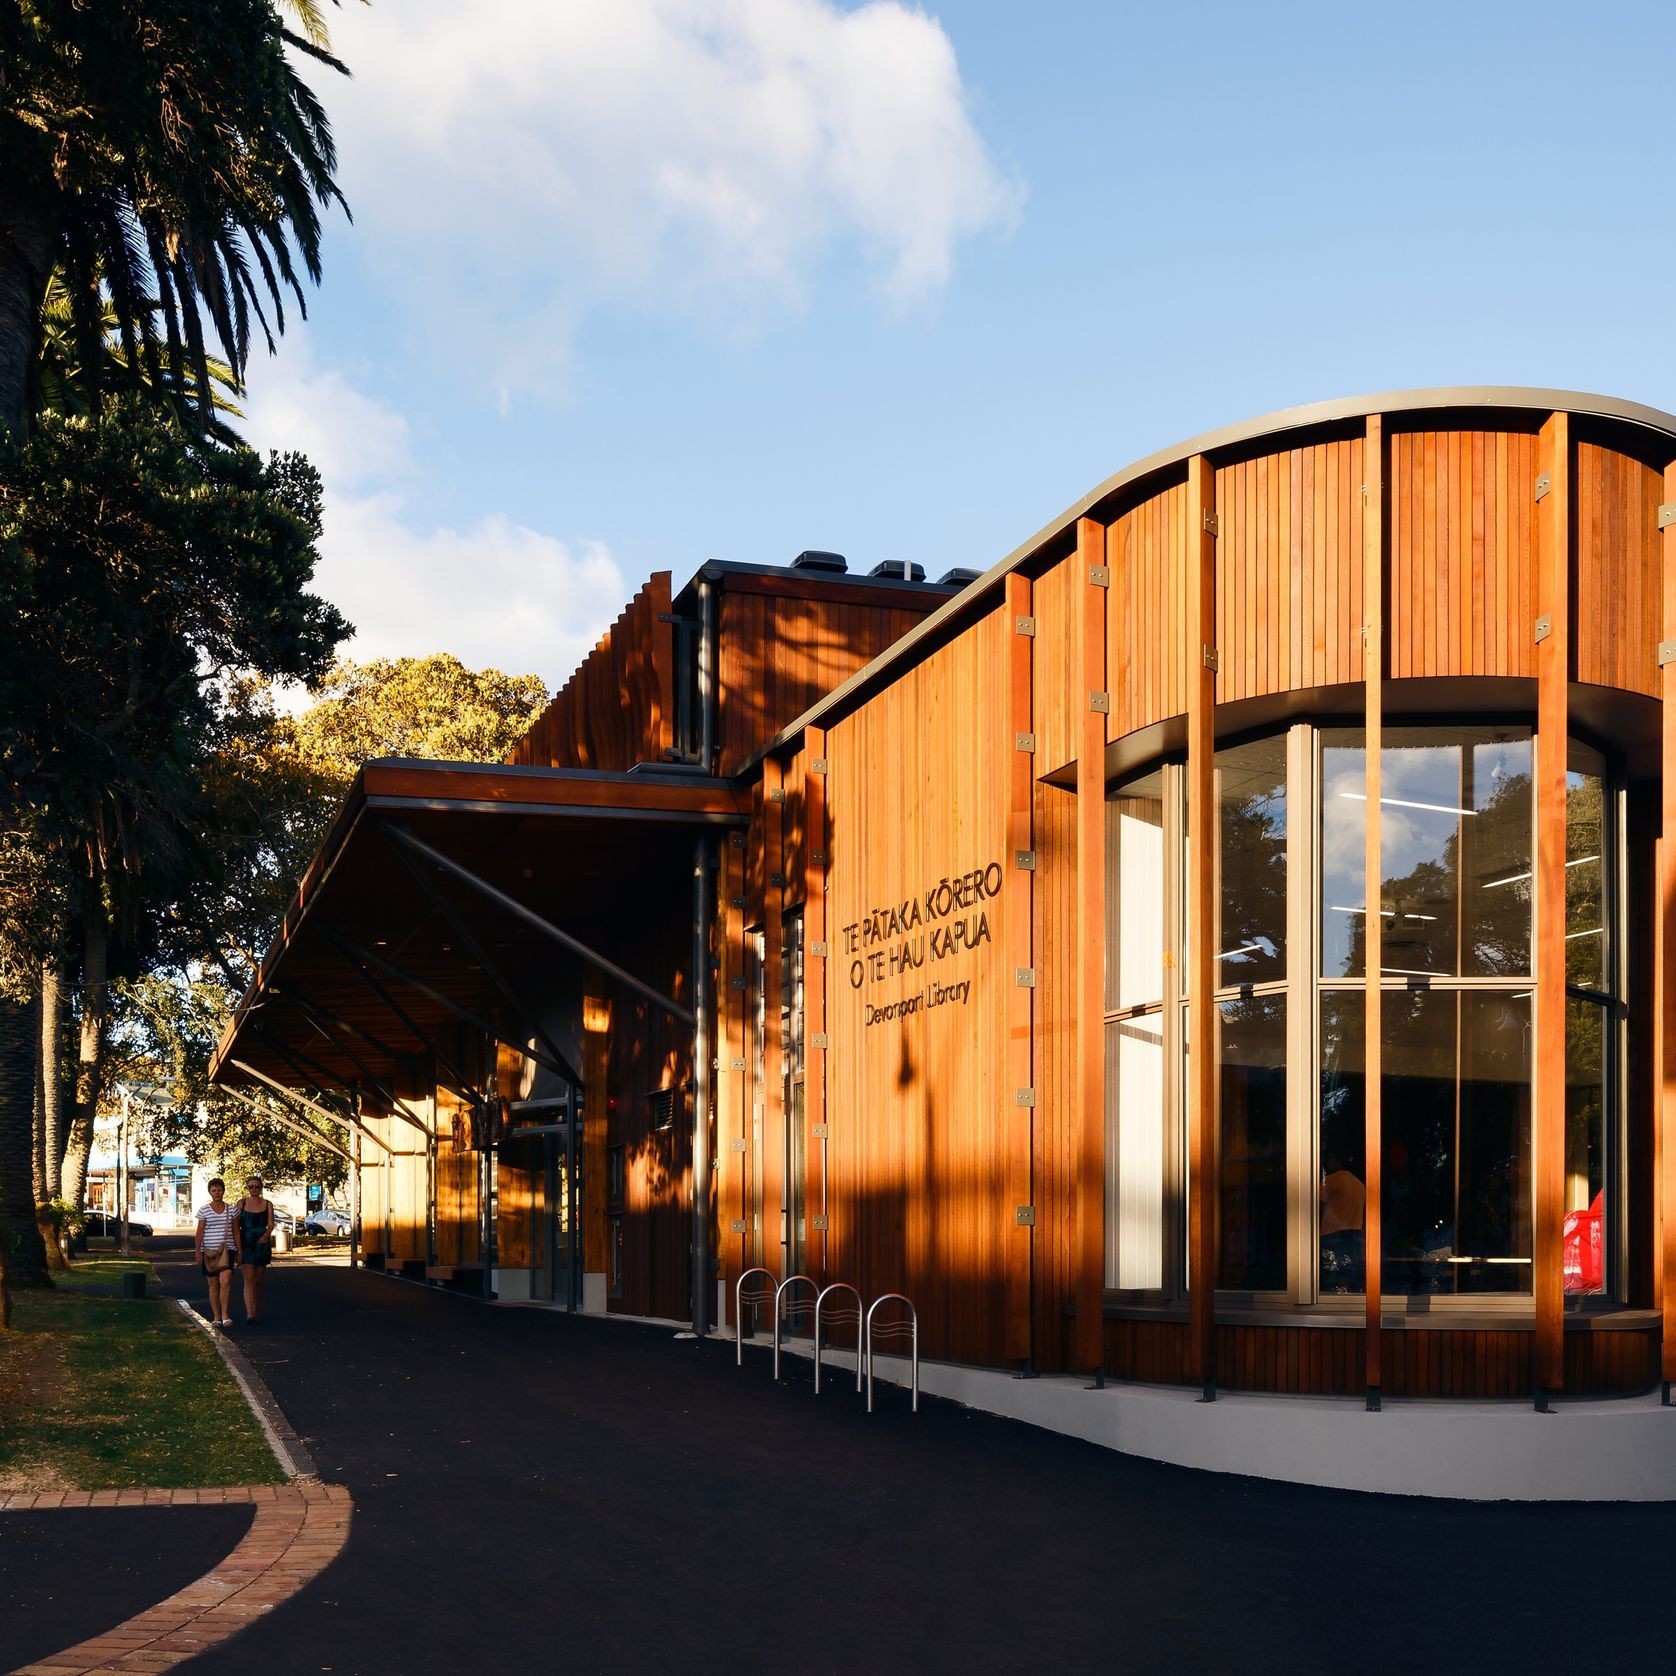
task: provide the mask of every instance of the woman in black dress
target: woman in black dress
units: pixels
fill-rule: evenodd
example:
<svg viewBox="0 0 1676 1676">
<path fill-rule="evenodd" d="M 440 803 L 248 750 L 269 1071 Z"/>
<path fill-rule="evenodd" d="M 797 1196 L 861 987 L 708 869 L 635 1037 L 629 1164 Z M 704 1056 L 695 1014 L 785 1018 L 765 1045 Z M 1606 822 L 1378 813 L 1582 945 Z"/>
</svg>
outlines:
<svg viewBox="0 0 1676 1676">
<path fill-rule="evenodd" d="M 239 1241 L 247 1319 L 250 1324 L 259 1323 L 265 1266 L 271 1261 L 273 1231 L 275 1222 L 274 1205 L 263 1196 L 263 1181 L 258 1175 L 247 1179 L 247 1195 L 237 1203 Z"/>
</svg>

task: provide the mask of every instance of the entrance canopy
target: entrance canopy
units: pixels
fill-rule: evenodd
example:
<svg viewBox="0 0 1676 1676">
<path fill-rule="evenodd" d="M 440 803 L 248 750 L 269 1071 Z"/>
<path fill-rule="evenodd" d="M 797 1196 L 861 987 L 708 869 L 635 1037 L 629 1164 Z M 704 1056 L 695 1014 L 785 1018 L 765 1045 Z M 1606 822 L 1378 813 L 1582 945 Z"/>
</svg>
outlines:
<svg viewBox="0 0 1676 1676">
<path fill-rule="evenodd" d="M 396 1063 L 434 1052 L 441 1058 L 462 1023 L 500 1037 L 574 1083 L 575 1067 L 519 999 L 531 974 L 560 965 L 601 970 L 679 1018 L 687 1008 L 635 973 L 635 952 L 672 919 L 685 931 L 692 916 L 695 836 L 709 829 L 745 825 L 749 798 L 723 780 L 660 772 L 613 773 L 394 759 L 365 764 L 213 1057 L 211 1077 L 222 1084 L 329 1088 L 390 1082 Z"/>
</svg>

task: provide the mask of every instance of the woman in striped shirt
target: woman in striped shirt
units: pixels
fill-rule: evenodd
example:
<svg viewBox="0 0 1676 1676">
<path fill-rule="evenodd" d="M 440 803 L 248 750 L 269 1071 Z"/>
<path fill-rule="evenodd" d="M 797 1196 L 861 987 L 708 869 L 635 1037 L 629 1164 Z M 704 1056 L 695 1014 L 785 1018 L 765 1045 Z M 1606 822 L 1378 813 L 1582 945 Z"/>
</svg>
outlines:
<svg viewBox="0 0 1676 1676">
<path fill-rule="evenodd" d="M 238 1260 L 238 1213 L 224 1202 L 225 1182 L 217 1176 L 208 1183 L 212 1201 L 197 1211 L 194 1256 L 208 1278 L 211 1322 L 223 1329 L 233 1324 L 229 1317 L 231 1280 Z"/>
</svg>

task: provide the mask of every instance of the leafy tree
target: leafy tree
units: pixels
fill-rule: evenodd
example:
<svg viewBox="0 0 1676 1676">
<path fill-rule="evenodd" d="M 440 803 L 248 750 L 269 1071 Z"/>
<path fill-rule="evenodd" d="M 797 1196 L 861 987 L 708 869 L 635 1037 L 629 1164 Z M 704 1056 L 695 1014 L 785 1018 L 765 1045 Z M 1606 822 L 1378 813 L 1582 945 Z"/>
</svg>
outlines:
<svg viewBox="0 0 1676 1676">
<path fill-rule="evenodd" d="M 327 44 L 318 0 L 291 0 L 302 34 L 288 28 L 269 0 L 0 0 L 0 233 L 0 428 L 24 429 L 31 410 L 31 386 L 50 276 L 63 269 L 83 367 L 106 369 L 98 348 L 104 302 L 115 312 L 129 383 L 144 369 L 154 389 L 164 389 L 163 350 L 172 368 L 192 367 L 202 421 L 211 421 L 212 382 L 201 317 L 207 314 L 227 364 L 242 381 L 253 321 L 268 342 L 283 325 L 286 292 L 307 312 L 298 266 L 319 281 L 322 207 L 341 200 L 329 122 L 317 97 L 297 73 L 287 47 L 341 71 Z"/>
<path fill-rule="evenodd" d="M 299 759 L 310 770 L 344 787 L 364 762 L 380 756 L 483 762 L 502 761 L 540 713 L 548 697 L 544 682 L 536 675 L 509 676 L 494 667 L 475 672 L 447 653 L 334 666 L 317 688 L 317 703 L 297 719 L 290 733 Z"/>
<path fill-rule="evenodd" d="M 108 398 L 93 419 L 43 414 L 32 436 L 0 448 L 0 573 L 10 654 L 0 675 L 0 713 L 10 721 L 0 751 L 10 863 L 21 889 L 6 891 L 13 917 L 1 931 L 15 973 L 38 973 L 76 923 L 81 949 L 80 1051 L 63 1193 L 79 1199 L 100 1089 L 111 953 L 119 974 L 141 968 L 154 932 L 155 908 L 203 871 L 215 847 L 206 827 L 205 778 L 232 691 L 243 676 L 303 680 L 321 676 L 348 627 L 334 609 L 308 592 L 320 525 L 319 478 L 298 455 L 262 461 L 254 452 L 193 437 L 138 399 Z M 27 1102 L 0 1108 L 0 1129 L 28 1122 Z"/>
</svg>

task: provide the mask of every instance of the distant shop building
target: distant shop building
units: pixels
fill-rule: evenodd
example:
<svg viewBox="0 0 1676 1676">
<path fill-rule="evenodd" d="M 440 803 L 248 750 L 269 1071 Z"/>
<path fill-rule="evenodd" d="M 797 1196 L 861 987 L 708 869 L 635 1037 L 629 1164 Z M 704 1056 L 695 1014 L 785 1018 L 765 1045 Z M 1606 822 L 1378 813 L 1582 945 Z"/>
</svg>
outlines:
<svg viewBox="0 0 1676 1676">
<path fill-rule="evenodd" d="M 927 1357 L 991 1368 L 1077 1370 L 1198 1389 L 1400 1398 L 1643 1393 L 1676 1373 L 1676 1131 L 1665 1062 L 1676 977 L 1667 925 L 1676 843 L 1676 586 L 1676 418 L 1619 401 L 1542 391 L 1466 389 L 1317 405 L 1208 435 L 1122 470 L 991 569 L 927 580 L 912 563 L 861 576 L 816 553 L 783 570 L 711 563 L 677 593 L 653 576 L 503 766 L 376 761 L 362 771 L 217 1055 L 214 1075 L 343 1117 L 360 1186 L 360 1253 L 368 1264 L 500 1297 L 713 1325 L 731 1316 L 734 1280 L 752 1266 L 914 1299 Z"/>
</svg>

